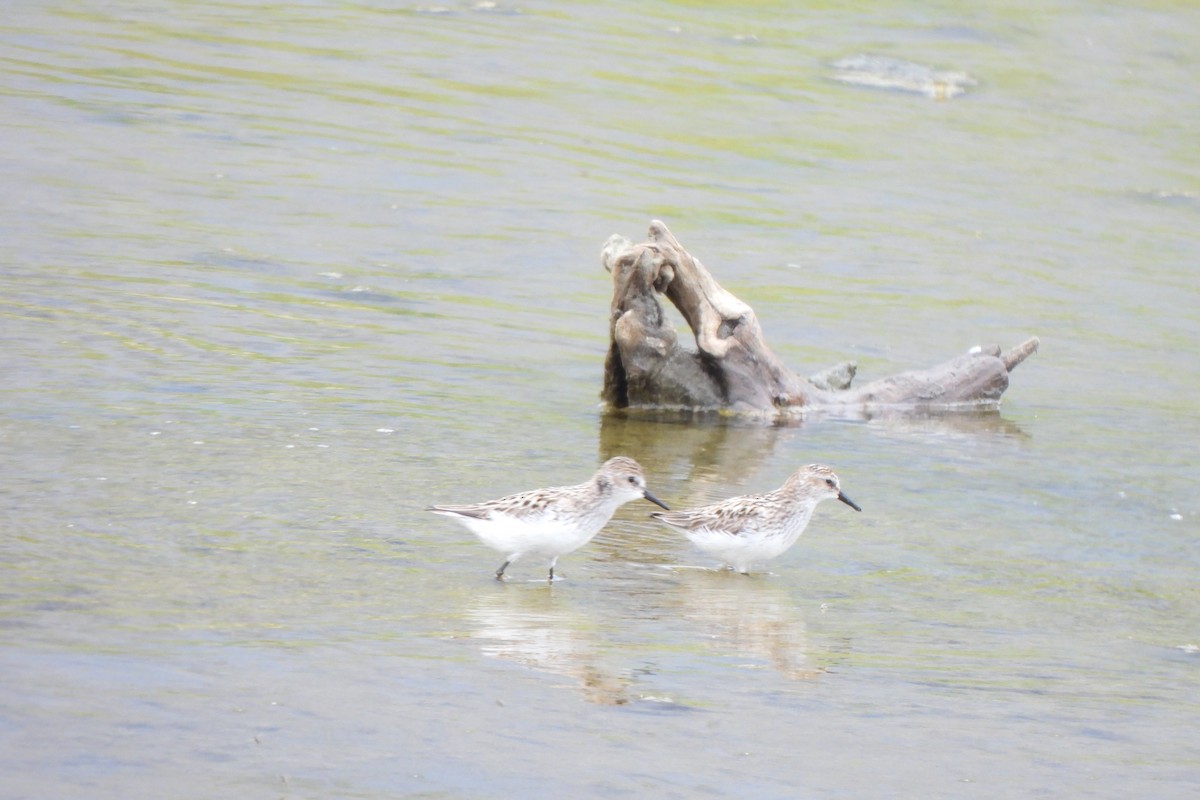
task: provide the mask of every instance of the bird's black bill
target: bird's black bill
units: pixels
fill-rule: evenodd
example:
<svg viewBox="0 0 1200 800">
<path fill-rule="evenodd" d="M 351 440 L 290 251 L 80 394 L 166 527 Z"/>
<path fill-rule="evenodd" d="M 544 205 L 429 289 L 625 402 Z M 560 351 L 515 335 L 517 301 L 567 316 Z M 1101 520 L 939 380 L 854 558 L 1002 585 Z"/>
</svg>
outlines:
<svg viewBox="0 0 1200 800">
<path fill-rule="evenodd" d="M 847 496 L 843 493 L 839 491 L 837 498 L 838 499 L 857 511 L 861 512 L 862 510 L 860 506 L 859 506 Z"/>
<path fill-rule="evenodd" d="M 649 501 L 661 507 L 666 510 L 670 510 L 668 506 L 657 498 L 647 490 L 644 493 L 644 498 Z"/>
</svg>

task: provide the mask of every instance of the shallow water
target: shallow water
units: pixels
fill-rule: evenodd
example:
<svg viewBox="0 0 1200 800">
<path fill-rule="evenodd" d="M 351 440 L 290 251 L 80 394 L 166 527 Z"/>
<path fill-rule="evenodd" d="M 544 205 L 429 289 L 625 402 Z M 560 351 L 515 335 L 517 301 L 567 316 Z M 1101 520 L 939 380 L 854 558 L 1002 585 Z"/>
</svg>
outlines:
<svg viewBox="0 0 1200 800">
<path fill-rule="evenodd" d="M 804 10 L 781 4 L 469 5 L 15 2 L 1 22 L 0 217 L 0 459 L 0 770 L 10 797 L 398 797 L 605 796 L 1192 797 L 1200 786 L 1197 498 L 1200 176 L 1197 11 L 1188 4 L 1038 6 L 911 4 Z M 999 413 L 847 419 L 814 415 L 789 426 L 609 417 L 598 408 L 610 288 L 597 254 L 611 232 L 637 239 L 659 217 L 726 287 L 753 305 L 776 352 L 804 373 L 852 357 L 862 380 L 939 362 L 972 346 L 1042 337 L 1042 350 L 1019 368 Z M 753 577 L 723 574 L 631 503 L 591 545 L 559 562 L 565 580 L 547 587 L 540 564 L 517 564 L 507 585 L 489 579 L 501 558 L 423 507 L 579 481 L 617 452 L 640 460 L 656 493 L 674 507 L 775 487 L 800 463 L 830 462 L 865 513 L 826 503 L 796 548 Z M 971 74 L 980 83 L 950 102 L 831 81 L 830 62 L 863 52 Z"/>
</svg>

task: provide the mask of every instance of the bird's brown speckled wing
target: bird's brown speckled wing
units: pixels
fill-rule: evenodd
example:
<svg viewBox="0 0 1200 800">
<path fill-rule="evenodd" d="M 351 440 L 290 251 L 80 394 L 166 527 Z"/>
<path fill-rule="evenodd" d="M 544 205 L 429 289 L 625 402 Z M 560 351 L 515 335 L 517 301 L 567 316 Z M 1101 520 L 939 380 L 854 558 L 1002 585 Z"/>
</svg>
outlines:
<svg viewBox="0 0 1200 800">
<path fill-rule="evenodd" d="M 523 516 L 541 516 L 555 511 L 556 500 L 561 499 L 560 489 L 539 489 L 524 492 L 499 499 L 466 505 L 441 505 L 430 507 L 432 511 L 479 519 L 489 519 L 493 513 L 512 514 Z"/>
<path fill-rule="evenodd" d="M 731 499 L 696 509 L 668 512 L 657 512 L 651 515 L 671 526 L 687 530 L 707 529 L 737 535 L 757 531 L 778 509 L 778 505 L 766 495 L 750 495 Z"/>
<path fill-rule="evenodd" d="M 493 510 L 498 512 L 523 516 L 541 515 L 554 512 L 556 507 L 563 497 L 561 488 L 531 490 L 496 500 L 486 504 Z"/>
</svg>

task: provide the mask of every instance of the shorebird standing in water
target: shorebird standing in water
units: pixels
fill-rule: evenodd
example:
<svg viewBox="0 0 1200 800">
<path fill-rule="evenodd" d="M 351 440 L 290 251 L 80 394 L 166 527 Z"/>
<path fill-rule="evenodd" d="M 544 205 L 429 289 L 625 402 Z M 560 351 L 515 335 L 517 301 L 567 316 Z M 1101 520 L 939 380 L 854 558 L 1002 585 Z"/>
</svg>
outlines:
<svg viewBox="0 0 1200 800">
<path fill-rule="evenodd" d="M 428 510 L 454 519 L 469 529 L 486 545 L 506 555 L 506 559 L 496 572 L 496 579 L 502 579 L 509 566 L 525 556 L 549 558 L 549 580 L 554 581 L 554 569 L 558 558 L 579 548 L 590 541 L 609 521 L 617 508 L 634 499 L 645 499 L 667 509 L 647 488 L 641 466 L 633 459 L 617 456 L 606 461 L 590 480 L 578 485 L 537 489 L 489 501 L 466 505 L 434 505 Z"/>
<path fill-rule="evenodd" d="M 652 516 L 664 523 L 683 532 L 697 547 L 742 573 L 748 573 L 750 565 L 777 557 L 790 548 L 804 531 L 816 506 L 824 499 L 838 499 L 858 511 L 863 510 L 841 491 L 839 479 L 828 466 L 810 465 L 797 470 L 779 489 L 766 493 L 735 497 L 713 504 L 689 510 L 654 512 Z"/>
</svg>

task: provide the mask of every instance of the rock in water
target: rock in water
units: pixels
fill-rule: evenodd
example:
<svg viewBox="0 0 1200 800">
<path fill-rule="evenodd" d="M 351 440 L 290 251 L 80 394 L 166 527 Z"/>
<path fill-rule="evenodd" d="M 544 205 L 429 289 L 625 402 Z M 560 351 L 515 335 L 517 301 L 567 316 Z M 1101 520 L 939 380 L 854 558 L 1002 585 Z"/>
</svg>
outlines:
<svg viewBox="0 0 1200 800">
<path fill-rule="evenodd" d="M 833 79 L 849 84 L 917 93 L 936 99 L 949 99 L 964 93 L 967 87 L 977 85 L 977 81 L 966 73 L 953 71 L 939 71 L 932 68 L 895 58 L 866 55 L 857 55 L 838 60 L 831 65 L 834 70 Z"/>
</svg>

